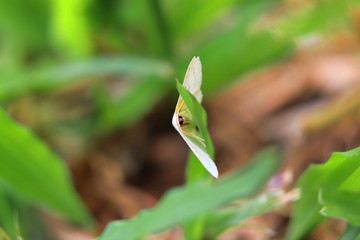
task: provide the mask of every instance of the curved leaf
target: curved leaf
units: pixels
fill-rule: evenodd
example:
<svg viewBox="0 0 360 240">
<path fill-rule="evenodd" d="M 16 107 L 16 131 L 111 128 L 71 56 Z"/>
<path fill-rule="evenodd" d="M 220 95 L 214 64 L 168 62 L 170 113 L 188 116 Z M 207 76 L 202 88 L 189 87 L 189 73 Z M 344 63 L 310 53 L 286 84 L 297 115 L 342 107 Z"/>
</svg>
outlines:
<svg viewBox="0 0 360 240">
<path fill-rule="evenodd" d="M 24 127 L 14 123 L 4 111 L 0 110 L 0 180 L 10 187 L 15 192 L 19 195 L 29 200 L 47 207 L 75 222 L 79 224 L 89 224 L 90 218 L 84 207 L 80 201 L 73 188 L 67 171 L 61 160 L 44 144 L 28 130 Z"/>
</svg>

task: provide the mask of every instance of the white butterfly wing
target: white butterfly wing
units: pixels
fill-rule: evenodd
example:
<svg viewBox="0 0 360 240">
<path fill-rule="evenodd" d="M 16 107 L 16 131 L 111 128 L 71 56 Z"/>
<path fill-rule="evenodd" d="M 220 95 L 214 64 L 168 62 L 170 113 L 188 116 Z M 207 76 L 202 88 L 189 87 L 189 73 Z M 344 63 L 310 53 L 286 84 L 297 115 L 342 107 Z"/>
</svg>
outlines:
<svg viewBox="0 0 360 240">
<path fill-rule="evenodd" d="M 193 58 L 188 67 L 184 80 L 183 85 L 189 92 L 193 94 L 198 101 L 199 102 L 201 102 L 202 98 L 201 86 L 202 82 L 202 66 L 199 57 L 193 57 Z"/>
<path fill-rule="evenodd" d="M 219 173 L 218 172 L 217 168 L 214 162 L 206 152 L 204 151 L 194 143 L 192 142 L 190 138 L 187 137 L 185 133 L 183 133 L 179 125 L 178 120 L 178 114 L 175 113 L 173 116 L 172 123 L 175 128 L 180 134 L 187 144 L 197 157 L 205 168 L 210 174 L 216 178 L 218 178 Z"/>
</svg>

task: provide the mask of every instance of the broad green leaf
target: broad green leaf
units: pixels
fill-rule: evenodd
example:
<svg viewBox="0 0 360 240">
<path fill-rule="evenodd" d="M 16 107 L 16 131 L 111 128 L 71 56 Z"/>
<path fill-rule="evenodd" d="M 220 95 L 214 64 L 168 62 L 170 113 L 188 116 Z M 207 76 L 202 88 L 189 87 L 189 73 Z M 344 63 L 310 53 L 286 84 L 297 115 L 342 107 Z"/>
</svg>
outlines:
<svg viewBox="0 0 360 240">
<path fill-rule="evenodd" d="M 150 210 L 145 210 L 139 213 L 138 216 L 131 220 L 117 221 L 110 223 L 98 240 L 110 240 L 125 239 L 130 240 L 141 239 L 150 234 L 158 232 L 175 226 L 180 223 L 197 217 L 201 214 L 215 209 L 236 199 L 248 197 L 256 193 L 263 186 L 265 182 L 273 173 L 278 166 L 279 158 L 278 152 L 274 149 L 268 149 L 257 156 L 255 161 L 251 162 L 249 165 L 230 175 L 225 177 L 211 185 L 200 182 L 171 190 L 164 196 L 157 206 Z"/>
<path fill-rule="evenodd" d="M 339 191 L 334 192 L 328 191 L 320 191 L 320 202 L 323 207 L 320 213 L 328 217 L 341 218 L 346 220 L 350 222 L 351 224 L 360 226 L 360 202 L 359 200 L 360 196 L 358 192 L 354 193 Z"/>
<path fill-rule="evenodd" d="M 43 143 L 26 128 L 16 123 L 2 110 L 0 110 L 0 181 L 11 188 L 17 194 L 30 201 L 46 207 L 76 223 L 85 225 L 90 223 L 90 217 L 73 189 L 68 173 L 65 166 L 61 160 Z"/>
<path fill-rule="evenodd" d="M 58 66 L 41 69 L 37 69 L 30 71 L 21 70 L 21 75 L 17 72 L 5 72 L 0 75 L 0 101 L 8 100 L 35 91 L 45 91 L 51 89 L 58 88 L 67 84 L 86 80 L 90 78 L 111 75 L 128 75 L 135 76 L 139 78 L 152 77 L 157 77 L 162 79 L 170 76 L 172 72 L 171 66 L 166 62 L 153 59 L 148 59 L 137 57 L 123 57 L 119 58 L 103 58 L 91 59 L 63 64 Z"/>
<path fill-rule="evenodd" d="M 324 212 L 332 216 L 345 218 L 350 221 L 355 221 L 353 214 L 349 214 L 354 206 L 353 212 L 360 207 L 357 205 L 359 188 L 356 189 L 346 186 L 352 184 L 359 187 L 359 182 L 350 183 L 347 179 L 360 179 L 352 174 L 359 174 L 360 160 L 360 148 L 356 149 L 342 153 L 334 153 L 326 164 L 318 165 L 312 165 L 307 169 L 298 181 L 297 185 L 301 190 L 301 198 L 294 205 L 292 218 L 287 235 L 287 239 L 300 239 L 313 229 L 323 218 L 319 211 L 324 207 Z"/>
</svg>

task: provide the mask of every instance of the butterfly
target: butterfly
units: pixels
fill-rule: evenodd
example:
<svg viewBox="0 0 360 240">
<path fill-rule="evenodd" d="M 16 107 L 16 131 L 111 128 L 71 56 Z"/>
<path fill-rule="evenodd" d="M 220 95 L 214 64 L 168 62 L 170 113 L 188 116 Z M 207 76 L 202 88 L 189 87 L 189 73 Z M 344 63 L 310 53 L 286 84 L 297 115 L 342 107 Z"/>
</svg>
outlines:
<svg viewBox="0 0 360 240">
<path fill-rule="evenodd" d="M 177 86 L 180 94 L 172 120 L 172 124 L 205 168 L 211 175 L 217 178 L 219 174 L 216 165 L 208 153 L 209 144 L 206 138 L 210 139 L 207 133 L 206 126 L 206 114 L 200 104 L 203 96 L 200 88 L 202 81 L 202 66 L 199 57 L 194 57 L 189 65 L 182 86 L 179 82 Z"/>
</svg>

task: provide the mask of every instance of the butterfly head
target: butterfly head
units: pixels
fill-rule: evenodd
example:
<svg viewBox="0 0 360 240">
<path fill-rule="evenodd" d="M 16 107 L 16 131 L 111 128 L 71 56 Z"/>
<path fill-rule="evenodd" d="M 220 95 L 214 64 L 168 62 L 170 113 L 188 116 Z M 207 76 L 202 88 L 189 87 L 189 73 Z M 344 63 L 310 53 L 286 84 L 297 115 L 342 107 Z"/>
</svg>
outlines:
<svg viewBox="0 0 360 240">
<path fill-rule="evenodd" d="M 184 118 L 182 116 L 178 116 L 178 121 L 180 126 L 182 126 L 184 123 Z"/>
</svg>

